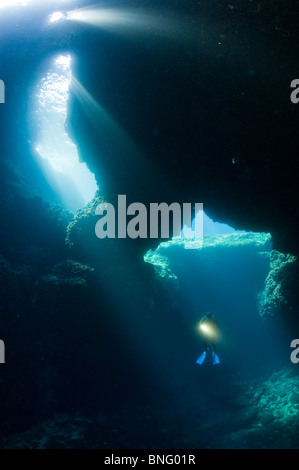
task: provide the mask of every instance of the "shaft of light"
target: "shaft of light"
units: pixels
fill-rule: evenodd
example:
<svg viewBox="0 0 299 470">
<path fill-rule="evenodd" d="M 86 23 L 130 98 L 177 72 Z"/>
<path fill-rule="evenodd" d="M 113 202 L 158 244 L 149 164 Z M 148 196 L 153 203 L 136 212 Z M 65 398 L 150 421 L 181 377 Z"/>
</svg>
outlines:
<svg viewBox="0 0 299 470">
<path fill-rule="evenodd" d="M 73 10 L 67 12 L 66 20 L 81 22 L 116 33 L 135 34 L 133 33 L 144 34 L 148 34 L 153 36 L 164 37 L 175 41 L 179 40 L 184 42 L 187 38 L 191 38 L 193 34 L 197 29 L 194 22 L 189 18 L 179 18 L 170 11 L 166 12 L 161 11 L 156 13 L 145 11 L 135 10 L 131 8 L 98 8 L 86 7 Z"/>
</svg>

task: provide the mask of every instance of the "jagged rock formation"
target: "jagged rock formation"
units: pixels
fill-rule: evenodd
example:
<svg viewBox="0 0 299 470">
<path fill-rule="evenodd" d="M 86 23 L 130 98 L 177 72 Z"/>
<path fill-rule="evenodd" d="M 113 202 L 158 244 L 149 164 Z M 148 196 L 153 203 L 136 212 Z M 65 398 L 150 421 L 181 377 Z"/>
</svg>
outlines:
<svg viewBox="0 0 299 470">
<path fill-rule="evenodd" d="M 270 255 L 270 270 L 265 283 L 265 288 L 259 297 L 259 310 L 261 316 L 274 315 L 283 315 L 294 320 L 296 316 L 296 307 L 298 300 L 297 293 L 294 288 L 298 273 L 298 263 L 297 258 L 291 255 L 286 255 L 273 251 Z"/>
</svg>

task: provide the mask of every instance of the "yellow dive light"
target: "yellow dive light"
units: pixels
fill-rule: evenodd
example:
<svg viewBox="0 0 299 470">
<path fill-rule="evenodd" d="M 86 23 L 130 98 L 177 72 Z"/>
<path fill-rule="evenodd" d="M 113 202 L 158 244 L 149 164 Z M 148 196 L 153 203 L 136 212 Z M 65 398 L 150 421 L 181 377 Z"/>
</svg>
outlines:
<svg viewBox="0 0 299 470">
<path fill-rule="evenodd" d="M 211 329 L 211 326 L 205 323 L 203 323 L 199 326 L 200 328 L 200 329 L 205 335 L 209 336 L 213 336 L 214 332 L 212 327 Z"/>
<path fill-rule="evenodd" d="M 207 321 L 208 322 L 203 321 L 205 322 L 200 322 L 198 325 L 198 330 L 199 332 L 204 338 L 212 340 L 217 340 L 219 337 L 219 332 L 218 328 L 211 323 Z"/>
</svg>

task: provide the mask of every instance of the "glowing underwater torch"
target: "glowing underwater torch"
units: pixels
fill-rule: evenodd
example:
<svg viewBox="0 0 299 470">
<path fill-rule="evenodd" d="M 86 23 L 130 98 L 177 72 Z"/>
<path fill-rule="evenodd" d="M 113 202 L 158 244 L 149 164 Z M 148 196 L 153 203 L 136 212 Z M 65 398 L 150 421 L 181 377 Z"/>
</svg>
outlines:
<svg viewBox="0 0 299 470">
<path fill-rule="evenodd" d="M 214 325 L 210 323 L 206 322 L 200 322 L 197 328 L 200 334 L 206 339 L 215 340 L 219 339 L 219 332 L 218 328 Z"/>
</svg>

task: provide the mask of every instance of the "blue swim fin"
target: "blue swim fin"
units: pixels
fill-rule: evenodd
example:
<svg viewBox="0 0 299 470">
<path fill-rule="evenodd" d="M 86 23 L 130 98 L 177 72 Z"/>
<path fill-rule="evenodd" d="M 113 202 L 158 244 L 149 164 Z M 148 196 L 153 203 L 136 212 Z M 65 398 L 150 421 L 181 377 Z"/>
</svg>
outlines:
<svg viewBox="0 0 299 470">
<path fill-rule="evenodd" d="M 216 365 L 220 363 L 219 356 L 214 352 L 212 353 L 213 365 Z"/>
<path fill-rule="evenodd" d="M 196 363 L 200 365 L 204 362 L 206 355 L 206 353 L 205 350 L 197 360 Z"/>
</svg>

